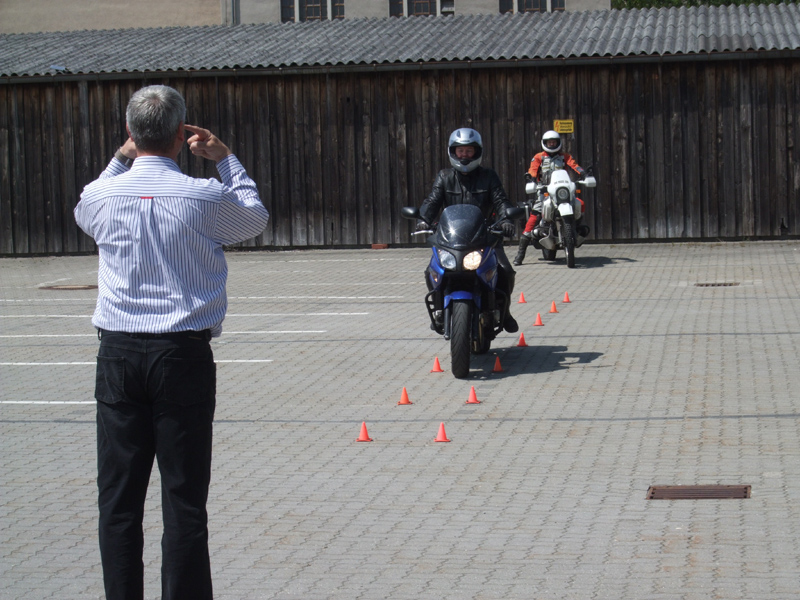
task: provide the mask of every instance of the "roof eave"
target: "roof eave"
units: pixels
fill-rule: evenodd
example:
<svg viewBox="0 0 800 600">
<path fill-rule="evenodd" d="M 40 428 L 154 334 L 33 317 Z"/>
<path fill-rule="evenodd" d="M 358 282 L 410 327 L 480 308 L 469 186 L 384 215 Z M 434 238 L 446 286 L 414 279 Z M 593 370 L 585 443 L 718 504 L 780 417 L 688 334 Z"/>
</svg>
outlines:
<svg viewBox="0 0 800 600">
<path fill-rule="evenodd" d="M 154 71 L 129 71 L 40 74 L 27 76 L 13 75 L 0 75 L 0 84 L 55 82 L 83 80 L 90 81 L 107 81 L 158 77 L 181 78 L 198 78 L 228 76 L 239 77 L 314 74 L 415 71 L 526 67 L 541 68 L 556 66 L 576 66 L 617 64 L 697 62 L 774 59 L 800 59 L 800 49 L 763 50 L 663 54 L 602 56 L 579 56 L 532 58 L 514 58 L 494 60 L 466 60 L 366 63 L 352 64 L 302 65 L 209 69 L 185 69 Z"/>
</svg>

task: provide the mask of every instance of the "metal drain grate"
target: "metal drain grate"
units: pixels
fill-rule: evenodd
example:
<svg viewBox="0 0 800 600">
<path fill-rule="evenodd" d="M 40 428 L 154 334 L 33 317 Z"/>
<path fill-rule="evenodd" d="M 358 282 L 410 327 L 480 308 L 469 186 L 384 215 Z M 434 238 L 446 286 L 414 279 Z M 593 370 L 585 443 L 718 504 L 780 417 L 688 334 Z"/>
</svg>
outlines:
<svg viewBox="0 0 800 600">
<path fill-rule="evenodd" d="M 750 498 L 751 489 L 751 485 L 691 485 L 687 486 L 650 486 L 647 495 L 647 500 L 654 500 L 663 499 L 667 500 L 680 499 L 745 499 Z"/>
<path fill-rule="evenodd" d="M 41 290 L 69 291 L 80 291 L 97 289 L 99 287 L 96 285 L 85 285 L 62 285 L 44 286 L 39 288 Z"/>
<path fill-rule="evenodd" d="M 697 287 L 731 287 L 738 286 L 741 284 L 738 282 L 710 282 L 706 283 L 695 283 L 694 285 Z"/>
</svg>

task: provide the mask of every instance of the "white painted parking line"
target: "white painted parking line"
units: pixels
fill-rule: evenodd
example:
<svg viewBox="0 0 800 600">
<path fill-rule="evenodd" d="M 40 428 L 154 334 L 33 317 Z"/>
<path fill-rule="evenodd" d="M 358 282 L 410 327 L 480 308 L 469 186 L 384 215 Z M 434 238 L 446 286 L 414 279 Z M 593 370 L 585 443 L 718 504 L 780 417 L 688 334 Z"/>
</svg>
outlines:
<svg viewBox="0 0 800 600">
<path fill-rule="evenodd" d="M 315 316 L 361 316 L 368 315 L 368 312 L 345 313 L 329 312 L 319 312 L 317 313 L 261 313 L 231 314 L 225 315 L 228 317 L 237 317 L 244 316 L 248 317 L 275 316 L 298 316 L 302 317 Z M 91 318 L 92 314 L 82 315 L 51 315 L 0 315 L 0 318 L 87 318 Z"/>
<path fill-rule="evenodd" d="M 261 261 L 251 260 L 230 260 L 236 264 L 269 264 L 292 263 L 322 263 L 367 262 L 407 262 L 409 258 L 395 258 L 343 259 L 294 259 Z"/>
<path fill-rule="evenodd" d="M 271 359 L 239 359 L 221 360 L 215 359 L 214 363 L 269 363 L 274 361 Z"/>
<path fill-rule="evenodd" d="M 0 362 L 0 366 L 53 366 L 76 365 L 96 365 L 96 362 L 91 362 Z"/>
<path fill-rule="evenodd" d="M 96 404 L 96 401 L 0 401 L 0 404 L 34 405 L 92 405 Z"/>
<path fill-rule="evenodd" d="M 316 334 L 323 333 L 327 333 L 327 330 L 266 330 L 264 331 L 224 331 L 223 333 L 227 335 L 236 334 L 307 334 L 311 333 Z M 74 337 L 86 337 L 97 338 L 97 333 L 90 334 L 40 334 L 0 335 L 0 338 L 51 338 Z"/>
<path fill-rule="evenodd" d="M 0 315 L 0 318 L 64 318 L 91 318 L 93 314 L 79 315 L 49 315 Z"/>
<path fill-rule="evenodd" d="M 401 295 L 392 295 L 388 296 L 259 296 L 237 297 L 229 297 L 229 300 L 295 300 L 299 299 L 310 300 L 327 300 L 331 299 L 340 300 L 361 300 L 384 299 L 401 299 L 405 297 Z"/>
<path fill-rule="evenodd" d="M 96 365 L 95 361 L 90 362 L 0 362 L 0 366 L 50 366 L 83 365 Z M 215 359 L 215 363 L 266 363 L 273 362 L 273 359 L 241 359 L 221 360 Z"/>
<path fill-rule="evenodd" d="M 36 334 L 14 335 L 0 335 L 0 338 L 50 338 L 73 337 L 91 337 L 96 338 L 98 334 L 94 333 L 95 334 Z"/>
<path fill-rule="evenodd" d="M 76 298 L 40 298 L 18 299 L 0 299 L 0 302 L 17 303 L 45 302 L 54 303 L 52 302 L 65 303 L 79 303 L 83 304 L 89 302 L 95 303 L 95 298 Z"/>
<path fill-rule="evenodd" d="M 298 295 L 294 296 L 257 296 L 239 297 L 229 296 L 229 300 L 275 299 L 276 300 L 287 299 L 292 300 L 296 299 L 325 300 L 329 299 L 342 300 L 402 299 L 405 296 L 399 295 L 352 296 L 321 296 Z M 78 303 L 83 304 L 89 302 L 94 302 L 95 298 L 31 298 L 29 299 L 0 299 L 0 303 L 36 303 L 40 302 L 45 303 Z"/>
<path fill-rule="evenodd" d="M 348 283 L 346 287 L 363 286 L 394 286 L 415 285 L 419 282 L 361 282 L 359 283 Z M 316 286 L 341 286 L 341 283 L 292 283 L 293 286 L 307 287 Z"/>
<path fill-rule="evenodd" d="M 321 333 L 327 333 L 327 330 L 286 330 L 264 331 L 231 331 L 223 330 L 223 335 L 255 334 L 307 334 L 312 333 L 316 334 Z"/>
<path fill-rule="evenodd" d="M 318 313 L 234 313 L 226 315 L 226 317 L 261 317 L 284 316 L 308 317 L 311 316 L 364 316 L 370 314 L 366 312 L 352 313 L 334 313 L 320 312 Z"/>
</svg>

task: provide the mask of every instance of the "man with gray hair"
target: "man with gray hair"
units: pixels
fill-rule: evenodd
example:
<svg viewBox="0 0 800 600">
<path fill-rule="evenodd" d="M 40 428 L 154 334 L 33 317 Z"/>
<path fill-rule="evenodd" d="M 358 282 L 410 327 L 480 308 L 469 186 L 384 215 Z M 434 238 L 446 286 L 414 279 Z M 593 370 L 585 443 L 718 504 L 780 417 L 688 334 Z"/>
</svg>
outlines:
<svg viewBox="0 0 800 600">
<path fill-rule="evenodd" d="M 133 94 L 126 109 L 126 121 L 129 137 L 98 179 L 85 187 L 75 211 L 76 223 L 95 240 L 99 251 L 98 298 L 92 321 L 100 337 L 96 379 L 98 450 L 99 540 L 107 599 L 143 599 L 143 518 L 145 498 L 154 458 L 161 474 L 163 526 L 162 547 L 162 599 L 212 599 L 206 506 L 210 481 L 213 415 L 215 410 L 216 374 L 210 339 L 220 335 L 227 306 L 227 266 L 222 246 L 253 238 L 263 232 L 269 217 L 255 185 L 231 150 L 207 129 L 185 124 L 186 108 L 182 95 L 169 86 L 146 86 Z M 193 154 L 215 161 L 221 180 L 192 178 L 182 174 L 175 160 L 186 142 Z"/>
</svg>

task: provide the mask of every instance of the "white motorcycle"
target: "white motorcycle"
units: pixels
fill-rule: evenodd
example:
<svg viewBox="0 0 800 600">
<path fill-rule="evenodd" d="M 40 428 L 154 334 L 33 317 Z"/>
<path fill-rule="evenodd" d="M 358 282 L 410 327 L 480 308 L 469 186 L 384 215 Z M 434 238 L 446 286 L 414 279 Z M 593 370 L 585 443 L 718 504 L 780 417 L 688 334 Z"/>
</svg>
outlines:
<svg viewBox="0 0 800 600">
<path fill-rule="evenodd" d="M 555 260 L 558 248 L 565 250 L 567 267 L 575 268 L 575 248 L 580 247 L 586 238 L 581 233 L 588 230 L 579 223 L 582 216 L 581 203 L 577 195 L 578 185 L 588 188 L 596 187 L 596 180 L 589 169 L 585 178 L 576 182 L 572 181 L 567 170 L 562 168 L 550 172 L 549 180 L 545 183 L 529 182 L 526 186 L 526 193 L 531 197 L 527 203 L 528 211 L 536 201 L 540 191 L 544 192 L 541 219 L 534 231 L 534 238 L 542 250 L 544 259 L 550 261 Z"/>
</svg>

